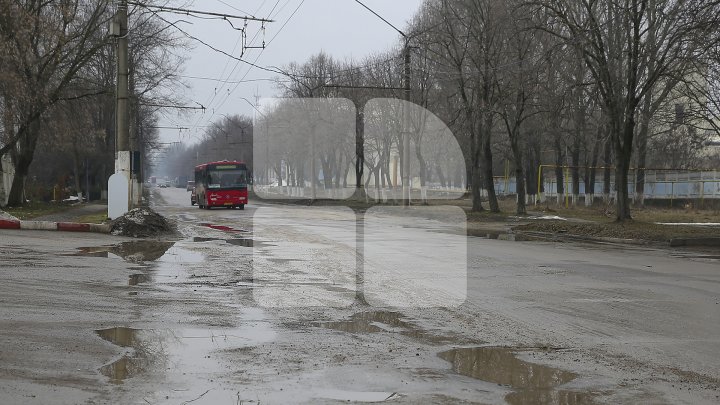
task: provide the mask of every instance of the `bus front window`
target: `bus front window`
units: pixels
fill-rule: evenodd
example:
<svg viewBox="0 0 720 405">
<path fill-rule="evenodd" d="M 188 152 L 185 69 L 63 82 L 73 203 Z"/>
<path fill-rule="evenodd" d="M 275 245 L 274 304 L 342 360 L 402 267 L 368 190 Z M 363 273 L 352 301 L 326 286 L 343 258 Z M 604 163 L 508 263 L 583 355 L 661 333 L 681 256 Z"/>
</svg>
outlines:
<svg viewBox="0 0 720 405">
<path fill-rule="evenodd" d="M 209 188 L 242 188 L 247 186 L 247 170 L 227 170 L 229 171 L 212 172 L 210 173 L 211 180 L 209 183 Z"/>
</svg>

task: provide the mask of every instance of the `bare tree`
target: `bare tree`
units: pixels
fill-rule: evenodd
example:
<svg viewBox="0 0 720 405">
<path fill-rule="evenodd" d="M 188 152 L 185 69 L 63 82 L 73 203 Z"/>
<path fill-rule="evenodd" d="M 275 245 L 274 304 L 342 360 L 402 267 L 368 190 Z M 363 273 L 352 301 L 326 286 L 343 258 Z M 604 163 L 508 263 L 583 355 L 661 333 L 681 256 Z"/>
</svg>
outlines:
<svg viewBox="0 0 720 405">
<path fill-rule="evenodd" d="M 78 73 L 98 50 L 107 44 L 108 39 L 103 37 L 104 28 L 110 18 L 109 1 L 91 1 L 83 0 L 51 2 L 37 0 L 23 1 L 2 0 L 0 4 L 0 66 L 0 88 L 5 99 L 12 98 L 12 110 L 15 114 L 14 127 L 6 138 L 4 146 L 0 147 L 0 156 L 12 151 L 14 155 L 15 174 L 7 205 L 14 206 L 23 205 L 24 184 L 41 134 L 41 117 L 53 106 L 68 97 L 78 97 L 65 92 L 73 85 Z"/>
<path fill-rule="evenodd" d="M 597 85 L 607 118 L 610 136 L 615 154 L 616 172 L 617 205 L 616 220 L 623 221 L 631 219 L 628 179 L 639 107 L 648 95 L 655 91 L 657 83 L 662 79 L 682 72 L 683 61 L 691 59 L 698 49 L 708 45 L 699 43 L 714 31 L 719 13 L 717 1 L 707 0 L 686 1 L 682 0 L 623 0 L 604 2 L 589 0 L 539 0 L 529 2 L 529 6 L 535 6 L 544 15 L 548 15 L 555 19 L 557 27 L 539 26 L 540 29 L 554 34 L 579 50 Z"/>
</svg>

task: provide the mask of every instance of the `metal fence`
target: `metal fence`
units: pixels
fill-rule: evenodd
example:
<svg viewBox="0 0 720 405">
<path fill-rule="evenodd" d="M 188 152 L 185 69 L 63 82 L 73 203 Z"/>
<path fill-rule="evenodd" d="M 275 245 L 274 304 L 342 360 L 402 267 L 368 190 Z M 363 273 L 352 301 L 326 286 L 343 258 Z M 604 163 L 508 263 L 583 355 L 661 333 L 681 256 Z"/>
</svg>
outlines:
<svg viewBox="0 0 720 405">
<path fill-rule="evenodd" d="M 678 199 L 720 199 L 720 171 L 716 170 L 707 171 L 697 170 L 668 170 L 654 169 L 645 171 L 644 199 L 653 199 L 669 200 Z M 603 195 L 605 178 L 601 172 L 597 174 L 593 191 L 588 190 L 584 181 L 581 177 L 577 193 L 573 188 L 569 168 L 563 168 L 565 172 L 563 184 L 566 194 L 576 194 L 583 195 L 588 194 Z M 544 169 L 553 168 L 539 173 L 544 187 L 542 192 L 546 198 L 554 198 L 558 197 L 557 188 L 557 180 L 554 167 L 545 165 Z M 495 189 L 497 194 L 506 196 L 516 194 L 516 181 L 514 177 L 496 177 L 495 182 Z M 638 178 L 636 170 L 630 170 L 628 192 L 632 198 L 636 198 L 636 193 Z M 610 193 L 614 195 L 616 191 L 614 173 L 610 179 Z M 535 194 L 539 190 L 528 190 L 528 193 Z"/>
</svg>

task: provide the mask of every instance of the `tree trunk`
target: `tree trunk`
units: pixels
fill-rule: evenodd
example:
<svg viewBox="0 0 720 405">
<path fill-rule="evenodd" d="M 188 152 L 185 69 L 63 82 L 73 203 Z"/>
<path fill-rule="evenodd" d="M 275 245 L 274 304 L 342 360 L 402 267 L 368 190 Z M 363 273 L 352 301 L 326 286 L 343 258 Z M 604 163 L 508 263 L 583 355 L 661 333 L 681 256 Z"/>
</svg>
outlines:
<svg viewBox="0 0 720 405">
<path fill-rule="evenodd" d="M 517 127 L 511 130 L 510 139 L 515 168 L 516 188 L 517 196 L 516 215 L 527 215 L 526 204 L 526 196 L 524 163 L 522 155 L 523 151 L 522 151 L 519 143 L 520 131 Z"/>
<path fill-rule="evenodd" d="M 470 182 L 472 197 L 472 212 L 479 212 L 484 211 L 484 207 L 482 205 L 482 192 L 484 171 L 482 165 L 484 163 L 481 157 L 483 150 L 480 138 L 477 132 L 471 135 L 471 152 L 472 160 L 471 158 Z"/>
<path fill-rule="evenodd" d="M 637 196 L 636 203 L 636 207 L 644 207 L 644 193 L 646 176 L 646 172 L 645 168 L 647 160 L 647 152 L 651 115 L 652 94 L 650 92 L 646 97 L 641 116 L 641 120 L 637 137 L 637 182 L 635 191 Z"/>
<path fill-rule="evenodd" d="M 605 203 L 609 204 L 610 200 L 611 188 L 611 168 L 613 164 L 612 159 L 612 146 L 611 141 L 609 138 L 605 143 L 604 155 L 603 188 L 603 198 Z"/>
<path fill-rule="evenodd" d="M 573 167 L 571 168 L 572 186 L 572 203 L 574 207 L 579 199 L 580 189 L 580 145 L 576 138 L 576 142 L 571 153 L 571 163 Z"/>
<path fill-rule="evenodd" d="M 617 207 L 616 218 L 618 222 L 623 222 L 632 219 L 628 185 L 628 175 L 630 166 L 633 147 L 633 139 L 635 128 L 635 122 L 632 114 L 624 124 L 621 131 L 613 136 L 614 140 L 616 155 L 616 175 Z M 634 108 L 629 108 L 630 111 L 634 111 Z"/>
<path fill-rule="evenodd" d="M 73 145 L 73 162 L 74 180 L 75 192 L 77 196 L 82 203 L 82 192 L 81 179 L 80 162 L 80 158 L 78 150 L 77 145 Z"/>
<path fill-rule="evenodd" d="M 495 190 L 493 170 L 493 158 L 491 141 L 492 121 L 492 117 L 486 118 L 485 132 L 483 135 L 483 146 L 482 150 L 483 154 L 483 175 L 488 196 L 488 202 L 490 207 L 490 211 L 494 213 L 499 213 L 500 209 Z"/>
<path fill-rule="evenodd" d="M 479 166 L 473 166 L 471 175 L 472 203 L 472 212 L 480 212 L 484 211 L 484 207 L 482 205 L 482 197 L 481 192 L 483 183 L 482 178 L 483 180 L 482 170 Z"/>
<path fill-rule="evenodd" d="M 364 122 L 364 105 L 359 105 L 356 103 L 356 160 L 355 164 L 356 192 L 356 198 L 365 199 L 365 191 L 363 185 L 364 167 L 365 163 L 364 142 L 364 133 L 365 129 Z"/>
<path fill-rule="evenodd" d="M 556 158 L 555 163 L 557 200 L 557 204 L 561 206 L 565 191 L 565 178 L 563 165 L 564 155 L 562 146 L 558 138 L 556 138 L 555 145 L 556 152 L 555 154 Z"/>
<path fill-rule="evenodd" d="M 320 158 L 322 170 L 323 170 L 323 185 L 326 190 L 331 190 L 333 186 L 332 179 L 333 181 L 333 176 L 331 166 L 330 158 L 326 156 Z"/>
<path fill-rule="evenodd" d="M 34 154 L 37 144 L 40 128 L 39 122 L 37 120 L 27 126 L 25 135 L 21 137 L 18 143 L 18 148 L 15 152 L 13 162 L 15 166 L 15 174 L 9 195 L 7 207 L 22 207 L 25 203 L 25 183 Z"/>
<path fill-rule="evenodd" d="M 423 204 L 427 204 L 427 200 L 426 196 L 425 189 L 427 182 L 428 172 L 427 163 L 423 157 L 421 147 L 421 142 L 415 142 L 415 154 L 417 158 L 420 171 L 421 193 L 421 200 Z"/>
</svg>

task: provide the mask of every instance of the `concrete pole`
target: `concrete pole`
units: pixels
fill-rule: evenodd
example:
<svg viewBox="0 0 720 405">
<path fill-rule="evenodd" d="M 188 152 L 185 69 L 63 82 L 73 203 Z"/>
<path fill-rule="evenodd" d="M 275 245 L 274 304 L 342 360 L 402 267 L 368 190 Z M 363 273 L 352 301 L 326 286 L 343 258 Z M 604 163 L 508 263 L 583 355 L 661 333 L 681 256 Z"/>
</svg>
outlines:
<svg viewBox="0 0 720 405">
<path fill-rule="evenodd" d="M 127 13 L 128 9 L 127 0 L 120 0 L 118 6 L 115 22 L 119 27 L 119 34 L 117 42 L 117 74 L 116 107 L 116 153 L 115 172 L 125 174 L 131 188 L 131 160 L 129 126 L 129 113 L 128 104 L 129 98 L 128 73 L 128 17 Z"/>
<path fill-rule="evenodd" d="M 405 91 L 405 98 L 406 104 L 403 110 L 404 125 L 402 137 L 403 159 L 402 181 L 403 193 L 403 206 L 410 206 L 410 123 L 411 125 L 410 116 L 411 86 L 410 80 L 411 70 L 411 58 L 409 42 L 406 38 L 404 51 L 405 55 L 404 83 Z"/>
</svg>

